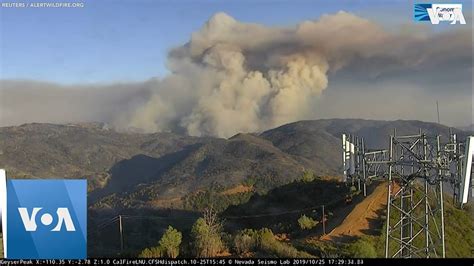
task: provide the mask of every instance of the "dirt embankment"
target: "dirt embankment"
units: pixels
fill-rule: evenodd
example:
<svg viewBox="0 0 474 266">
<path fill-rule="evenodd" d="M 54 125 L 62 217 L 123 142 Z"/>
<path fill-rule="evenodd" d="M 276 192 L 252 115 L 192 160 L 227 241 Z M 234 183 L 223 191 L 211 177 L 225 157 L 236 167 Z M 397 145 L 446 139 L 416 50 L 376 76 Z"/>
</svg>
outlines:
<svg viewBox="0 0 474 266">
<path fill-rule="evenodd" d="M 373 234 L 376 227 L 380 226 L 380 216 L 386 207 L 387 201 L 387 183 L 383 183 L 374 189 L 374 191 L 361 202 L 355 206 L 353 210 L 346 217 L 340 225 L 335 228 L 329 233 L 321 238 L 322 240 L 343 241 L 350 238 L 368 234 Z M 393 193 L 399 189 L 398 185 L 395 184 L 393 188 Z"/>
</svg>

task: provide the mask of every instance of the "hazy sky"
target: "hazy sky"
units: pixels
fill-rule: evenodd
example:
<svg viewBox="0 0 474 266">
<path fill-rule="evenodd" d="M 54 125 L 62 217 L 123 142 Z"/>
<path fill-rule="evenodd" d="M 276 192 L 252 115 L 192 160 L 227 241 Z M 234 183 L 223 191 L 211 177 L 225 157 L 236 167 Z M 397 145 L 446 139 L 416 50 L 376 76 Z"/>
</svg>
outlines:
<svg viewBox="0 0 474 266">
<path fill-rule="evenodd" d="M 436 25 L 413 21 L 413 1 L 353 1 L 253 0 L 225 1 L 197 0 L 191 1 L 95 0 L 82 2 L 85 8 L 0 8 L 0 126 L 34 122 L 52 122 L 56 123 L 98 121 L 110 123 L 120 128 L 137 128 L 146 132 L 179 130 L 194 135 L 216 135 L 226 137 L 238 132 L 254 132 L 297 120 L 325 118 L 409 119 L 436 121 L 436 100 L 440 101 L 441 123 L 453 126 L 468 125 L 472 120 L 472 1 L 461 1 L 467 25 Z M 0 0 L 0 4 L 14 1 Z"/>
<path fill-rule="evenodd" d="M 167 52 L 172 48 L 188 41 L 191 33 L 198 30 L 214 13 L 222 11 L 241 21 L 270 25 L 293 25 L 305 20 L 316 20 L 321 14 L 332 13 L 343 10 L 368 18 L 376 19 L 380 23 L 389 25 L 416 24 L 412 20 L 413 5 L 411 1 L 360 1 L 356 1 L 244 0 L 233 1 L 229 0 L 174 0 L 95 0 L 85 2 L 85 8 L 39 8 L 15 9 L 0 8 L 1 68 L 1 79 L 27 79 L 71 83 L 129 81 L 140 81 L 157 76 L 162 77 L 167 73 L 166 64 Z M 467 10 L 472 1 L 464 1 Z M 0 2 L 13 2 L 4 0 Z"/>
</svg>

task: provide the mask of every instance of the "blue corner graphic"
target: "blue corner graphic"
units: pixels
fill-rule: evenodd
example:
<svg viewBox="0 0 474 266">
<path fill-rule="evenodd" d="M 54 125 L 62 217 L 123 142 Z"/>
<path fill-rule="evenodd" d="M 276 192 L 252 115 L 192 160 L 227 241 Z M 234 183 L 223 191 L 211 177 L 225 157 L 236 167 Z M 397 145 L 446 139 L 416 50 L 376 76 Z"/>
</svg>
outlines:
<svg viewBox="0 0 474 266">
<path fill-rule="evenodd" d="M 85 259 L 87 255 L 87 180 L 20 180 L 7 180 L 7 259 Z"/>
<path fill-rule="evenodd" d="M 427 9 L 432 7 L 432 4 L 429 4 L 424 3 L 420 4 L 414 4 L 414 20 L 417 21 L 430 21 L 430 18 Z"/>
</svg>

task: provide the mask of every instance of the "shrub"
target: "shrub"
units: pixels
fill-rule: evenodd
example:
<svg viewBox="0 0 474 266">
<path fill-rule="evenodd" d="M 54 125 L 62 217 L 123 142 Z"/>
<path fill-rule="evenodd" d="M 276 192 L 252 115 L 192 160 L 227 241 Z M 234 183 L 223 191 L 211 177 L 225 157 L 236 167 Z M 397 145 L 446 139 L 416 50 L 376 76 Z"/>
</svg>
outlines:
<svg viewBox="0 0 474 266">
<path fill-rule="evenodd" d="M 326 241 L 313 238 L 309 238 L 301 242 L 296 242 L 300 244 L 300 247 L 314 255 L 321 258 L 340 258 L 344 256 L 342 255 L 346 255 L 342 249 L 338 246 L 338 244 L 330 241 Z"/>
<path fill-rule="evenodd" d="M 176 258 L 179 254 L 179 247 L 181 243 L 182 239 L 182 233 L 170 226 L 168 228 L 159 242 L 159 247 L 163 255 L 165 255 L 170 258 Z"/>
<path fill-rule="evenodd" d="M 376 250 L 373 244 L 369 241 L 363 238 L 359 239 L 353 243 L 349 244 L 347 251 L 349 252 L 350 256 L 360 258 L 376 258 L 377 256 Z"/>
<path fill-rule="evenodd" d="M 311 218 L 306 216 L 307 215 L 303 215 L 298 219 L 298 223 L 301 229 L 304 230 L 308 230 L 314 228 L 318 223 L 318 222 Z"/>
<path fill-rule="evenodd" d="M 258 238 L 259 242 L 259 246 L 262 250 L 270 253 L 274 253 L 276 249 L 276 241 L 275 237 L 273 233 L 270 229 L 266 228 L 264 228 L 259 231 Z"/>
<path fill-rule="evenodd" d="M 170 226 L 169 226 L 160 240 L 157 246 L 149 248 L 144 249 L 139 255 L 140 258 L 156 258 L 161 257 L 176 258 L 179 254 L 179 247 L 181 243 L 182 239 L 182 233 Z"/>
<path fill-rule="evenodd" d="M 309 183 L 315 180 L 315 176 L 313 172 L 311 171 L 305 171 L 302 176 L 301 178 L 302 182 L 307 183 Z"/>
<path fill-rule="evenodd" d="M 197 220 L 193 226 L 191 231 L 194 242 L 194 249 L 196 257 L 215 257 L 218 253 L 224 249 L 224 245 L 221 236 L 222 226 L 220 222 L 218 221 L 217 216 L 212 210 L 205 212 L 204 217 Z"/>
<path fill-rule="evenodd" d="M 235 251 L 239 254 L 244 254 L 254 250 L 257 244 L 258 238 L 258 236 L 256 232 L 252 230 L 243 230 L 236 235 L 234 239 L 234 243 Z"/>
<path fill-rule="evenodd" d="M 152 248 L 147 248 L 142 251 L 138 256 L 140 258 L 157 258 L 162 256 L 162 253 L 159 247 L 150 247 Z"/>
<path fill-rule="evenodd" d="M 259 247 L 264 251 L 268 253 L 273 254 L 278 257 L 286 258 L 309 257 L 311 256 L 305 252 L 301 252 L 289 244 L 283 243 L 275 239 L 273 232 L 270 229 L 264 228 L 259 231 Z"/>
<path fill-rule="evenodd" d="M 252 187 L 257 183 L 257 179 L 252 177 L 248 177 L 241 183 L 246 186 L 250 186 Z"/>
</svg>

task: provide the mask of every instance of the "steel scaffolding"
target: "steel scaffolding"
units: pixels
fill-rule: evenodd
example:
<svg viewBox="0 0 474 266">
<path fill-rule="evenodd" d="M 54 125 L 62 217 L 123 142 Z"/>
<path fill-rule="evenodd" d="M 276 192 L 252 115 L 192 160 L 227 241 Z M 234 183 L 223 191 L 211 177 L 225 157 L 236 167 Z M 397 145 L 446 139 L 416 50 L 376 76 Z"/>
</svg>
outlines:
<svg viewBox="0 0 474 266">
<path fill-rule="evenodd" d="M 444 207 L 443 190 L 445 184 L 451 184 L 454 192 L 453 199 L 458 202 L 460 191 L 460 185 L 462 177 L 464 144 L 457 142 L 455 134 L 450 134 L 448 142 L 442 146 L 439 135 L 429 136 L 420 130 L 418 134 L 399 136 L 395 132 L 390 136 L 389 149 L 368 151 L 365 147 L 363 138 L 343 134 L 343 143 L 343 147 L 354 145 L 353 150 L 345 148 L 343 164 L 346 181 L 353 185 L 357 182 L 363 184 L 364 197 L 366 193 L 366 185 L 376 179 L 388 181 L 385 234 L 385 257 L 390 258 L 427 258 L 446 257 L 445 241 Z"/>
</svg>

